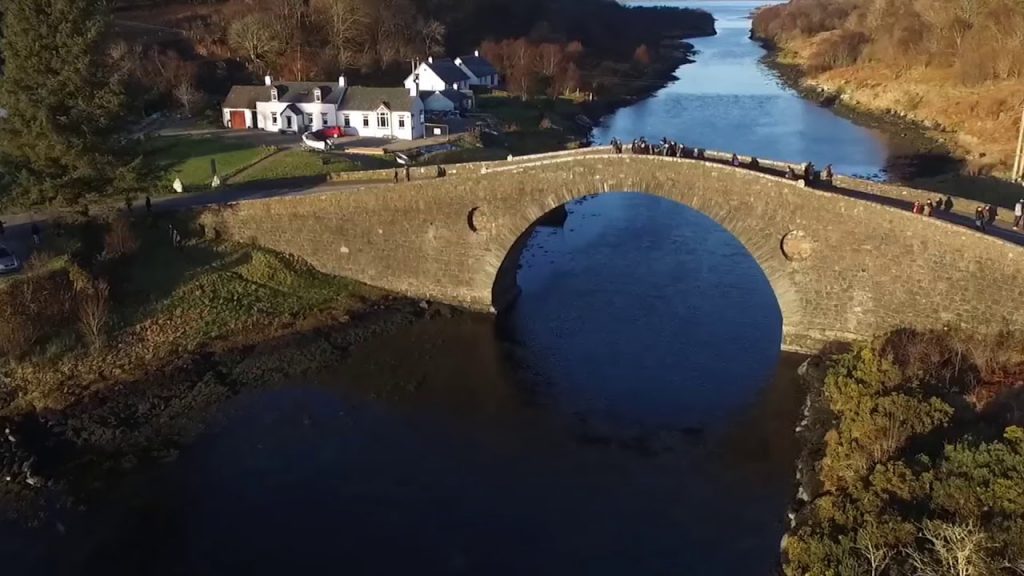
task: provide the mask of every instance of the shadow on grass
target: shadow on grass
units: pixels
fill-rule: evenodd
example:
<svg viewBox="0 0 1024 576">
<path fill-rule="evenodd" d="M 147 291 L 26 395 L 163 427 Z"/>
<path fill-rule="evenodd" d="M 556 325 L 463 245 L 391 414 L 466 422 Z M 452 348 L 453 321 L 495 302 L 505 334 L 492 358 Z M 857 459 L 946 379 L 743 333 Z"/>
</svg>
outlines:
<svg viewBox="0 0 1024 576">
<path fill-rule="evenodd" d="M 138 237 L 139 247 L 136 253 L 115 263 L 110 271 L 114 298 L 120 303 L 121 312 L 120 319 L 125 325 L 133 325 L 146 320 L 156 313 L 160 303 L 167 301 L 173 293 L 203 270 L 215 265 L 219 269 L 230 269 L 241 264 L 238 255 L 229 259 L 204 239 L 192 215 L 185 214 L 162 214 L 136 220 L 133 227 Z M 175 247 L 170 230 L 172 225 L 182 237 L 182 246 Z"/>
</svg>

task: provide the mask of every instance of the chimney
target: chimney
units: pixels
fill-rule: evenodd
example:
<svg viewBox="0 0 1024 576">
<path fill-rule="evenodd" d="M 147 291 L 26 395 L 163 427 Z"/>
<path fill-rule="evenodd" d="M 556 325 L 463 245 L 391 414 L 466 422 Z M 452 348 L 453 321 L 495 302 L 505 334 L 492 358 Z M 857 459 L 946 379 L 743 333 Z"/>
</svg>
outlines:
<svg viewBox="0 0 1024 576">
<path fill-rule="evenodd" d="M 479 50 L 475 50 L 474 52 L 474 56 L 476 57 L 480 57 L 480 53 Z"/>
<path fill-rule="evenodd" d="M 432 64 L 434 60 L 433 61 L 433 56 L 428 56 L 428 63 L 430 63 Z"/>
<path fill-rule="evenodd" d="M 346 79 L 344 75 L 340 75 L 338 78 L 338 86 L 341 87 L 346 87 Z"/>
<path fill-rule="evenodd" d="M 265 79 L 265 84 L 266 86 L 270 86 L 273 84 L 273 80 L 271 76 L 266 74 Z"/>
</svg>

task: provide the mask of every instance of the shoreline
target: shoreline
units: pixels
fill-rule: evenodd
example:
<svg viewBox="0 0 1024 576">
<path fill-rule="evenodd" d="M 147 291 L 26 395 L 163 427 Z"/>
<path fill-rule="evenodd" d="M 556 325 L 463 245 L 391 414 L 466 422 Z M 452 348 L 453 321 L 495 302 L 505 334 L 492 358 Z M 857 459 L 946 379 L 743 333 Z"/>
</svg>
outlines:
<svg viewBox="0 0 1024 576">
<path fill-rule="evenodd" d="M 696 62 L 695 57 L 698 53 L 689 39 L 713 37 L 719 33 L 714 29 L 710 33 L 685 37 L 678 39 L 679 45 L 672 55 L 667 57 L 660 63 L 652 63 L 652 69 L 658 67 L 648 78 L 644 80 L 645 88 L 605 99 L 596 99 L 591 102 L 585 102 L 581 104 L 583 113 L 592 124 L 591 131 L 591 138 L 593 129 L 599 127 L 606 118 L 619 110 L 646 100 L 652 97 L 671 83 L 679 80 L 676 72 L 682 67 Z"/>
<path fill-rule="evenodd" d="M 837 115 L 861 126 L 881 132 L 886 136 L 890 149 L 886 160 L 885 173 L 892 181 L 909 184 L 921 179 L 940 177 L 959 173 L 967 159 L 963 154 L 937 133 L 941 128 L 931 127 L 909 117 L 892 112 L 882 112 L 852 105 L 845 101 L 841 92 L 830 91 L 808 81 L 808 75 L 800 65 L 781 61 L 782 50 L 771 41 L 757 37 L 752 32 L 750 38 L 767 52 L 759 61 L 784 85 L 802 98 L 832 111 Z"/>
<path fill-rule="evenodd" d="M 0 444 L 0 519 L 34 518 L 45 504 L 44 518 L 61 517 L 63 512 L 85 505 L 107 485 L 107 480 L 140 466 L 171 461 L 214 420 L 221 405 L 242 393 L 274 387 L 284 380 L 301 376 L 344 359 L 357 344 L 430 318 L 449 317 L 466 313 L 450 306 L 388 295 L 373 301 L 351 315 L 337 318 L 329 314 L 310 314 L 291 329 L 253 337 L 240 334 L 216 341 L 168 364 L 147 366 L 138 378 L 116 384 L 60 410 L 0 419 L 0 429 L 6 433 Z"/>
</svg>

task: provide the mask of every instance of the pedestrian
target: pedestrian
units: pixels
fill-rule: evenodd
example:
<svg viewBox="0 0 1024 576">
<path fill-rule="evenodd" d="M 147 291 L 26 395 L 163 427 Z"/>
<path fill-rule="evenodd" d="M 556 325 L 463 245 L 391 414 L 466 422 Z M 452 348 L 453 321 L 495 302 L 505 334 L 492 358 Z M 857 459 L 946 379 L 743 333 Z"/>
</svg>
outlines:
<svg viewBox="0 0 1024 576">
<path fill-rule="evenodd" d="M 730 162 L 732 166 L 737 167 L 741 166 L 740 165 L 740 160 L 738 156 L 734 153 L 735 154 L 732 154 Z"/>
<path fill-rule="evenodd" d="M 976 229 L 983 232 L 986 230 L 985 221 L 985 217 L 984 208 L 980 205 L 978 205 L 975 210 L 975 225 Z"/>
<path fill-rule="evenodd" d="M 405 170 L 404 168 L 406 182 L 410 182 L 411 180 L 411 173 L 409 165 L 405 165 Z"/>
<path fill-rule="evenodd" d="M 924 216 L 929 217 L 933 216 L 934 208 L 934 202 L 929 198 L 924 206 L 924 210 L 923 212 Z"/>
<path fill-rule="evenodd" d="M 132 209 L 132 201 L 130 196 L 125 194 L 124 203 L 127 212 L 131 215 Z"/>
<path fill-rule="evenodd" d="M 1013 227 L 1015 230 L 1020 229 L 1021 223 L 1022 218 L 1024 218 L 1024 198 L 1021 198 L 1016 204 L 1014 208 L 1014 222 Z M 2 233 L 2 228 L 0 228 L 0 233 Z"/>
<path fill-rule="evenodd" d="M 949 213 L 953 208 L 954 204 L 951 196 L 947 195 L 945 199 L 943 204 L 943 208 L 944 212 Z"/>
<path fill-rule="evenodd" d="M 396 167 L 394 170 L 394 183 L 398 183 L 399 181 L 399 175 L 398 170 Z"/>
<path fill-rule="evenodd" d="M 998 215 L 998 211 L 996 206 L 989 204 L 985 205 L 986 223 L 990 225 L 994 223 Z"/>
<path fill-rule="evenodd" d="M 804 177 L 806 184 L 810 185 L 814 179 L 815 172 L 813 162 L 808 162 L 804 164 Z"/>
<path fill-rule="evenodd" d="M 152 202 L 151 197 L 147 194 L 145 197 L 145 207 L 147 214 L 151 214 L 152 212 Z"/>
<path fill-rule="evenodd" d="M 443 177 L 442 169 L 439 163 L 436 167 L 436 178 L 440 178 Z"/>
<path fill-rule="evenodd" d="M 4 223 L 1 219 L 0 222 L 0 239 L 6 238 L 5 237 L 5 232 Z"/>
<path fill-rule="evenodd" d="M 695 158 L 703 160 L 706 158 L 706 150 L 703 148 L 696 148 L 695 151 Z"/>
<path fill-rule="evenodd" d="M 833 182 L 833 177 L 834 177 L 832 164 L 827 164 L 823 173 L 823 180 L 827 185 L 831 186 Z"/>
<path fill-rule="evenodd" d="M 748 165 L 751 169 L 755 170 L 759 169 L 759 162 L 757 158 L 755 157 L 751 157 L 751 159 Z"/>
<path fill-rule="evenodd" d="M 41 230 L 37 222 L 32 222 L 30 229 L 33 239 L 35 245 L 39 245 L 41 241 Z"/>
<path fill-rule="evenodd" d="M 920 201 L 915 201 L 913 205 L 912 212 L 914 214 L 922 214 L 923 212 L 923 207 Z"/>
<path fill-rule="evenodd" d="M 797 175 L 795 171 L 792 166 L 787 166 L 785 175 L 786 179 L 791 180 L 795 180 L 797 179 Z"/>
</svg>

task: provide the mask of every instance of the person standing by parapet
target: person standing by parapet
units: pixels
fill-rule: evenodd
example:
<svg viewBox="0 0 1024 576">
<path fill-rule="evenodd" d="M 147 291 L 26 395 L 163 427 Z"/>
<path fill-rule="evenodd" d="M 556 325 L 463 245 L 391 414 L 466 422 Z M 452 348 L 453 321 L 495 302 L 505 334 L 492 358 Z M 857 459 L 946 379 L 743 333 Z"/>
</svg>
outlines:
<svg viewBox="0 0 1024 576">
<path fill-rule="evenodd" d="M 404 168 L 405 176 L 405 180 L 408 182 L 412 181 L 411 180 L 411 173 L 409 165 L 405 165 L 405 170 Z"/>
<path fill-rule="evenodd" d="M 41 230 L 38 223 L 34 222 L 31 224 L 30 231 L 35 245 L 39 245 L 41 241 Z"/>
<path fill-rule="evenodd" d="M 983 232 L 985 231 L 985 222 L 986 216 L 983 208 L 981 205 L 977 205 L 974 216 L 976 229 Z"/>
<path fill-rule="evenodd" d="M 1014 223 L 1013 228 L 1016 230 L 1020 228 L 1022 218 L 1024 218 L 1024 198 L 1021 198 L 1016 204 L 1014 208 Z"/>
</svg>

